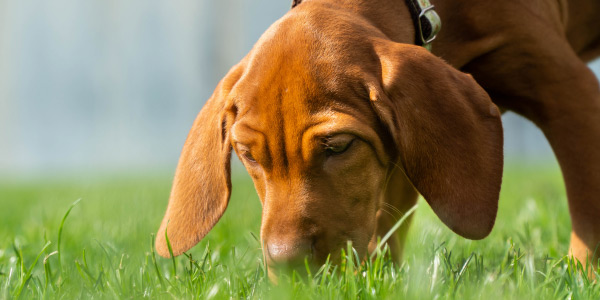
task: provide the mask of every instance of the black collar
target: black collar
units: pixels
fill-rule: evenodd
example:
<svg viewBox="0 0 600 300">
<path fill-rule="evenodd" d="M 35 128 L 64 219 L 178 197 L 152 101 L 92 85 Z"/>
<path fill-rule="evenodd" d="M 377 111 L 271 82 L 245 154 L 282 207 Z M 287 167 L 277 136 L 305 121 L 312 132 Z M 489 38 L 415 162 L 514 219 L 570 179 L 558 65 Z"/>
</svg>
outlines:
<svg viewBox="0 0 600 300">
<path fill-rule="evenodd" d="M 430 50 L 431 46 L 430 44 L 436 37 L 441 28 L 441 20 L 436 12 L 435 13 L 434 7 L 429 0 L 405 0 L 407 6 L 408 6 L 413 22 L 415 29 L 415 45 L 422 46 Z M 302 2 L 302 0 L 292 0 L 292 4 L 291 8 L 293 8 Z"/>
</svg>

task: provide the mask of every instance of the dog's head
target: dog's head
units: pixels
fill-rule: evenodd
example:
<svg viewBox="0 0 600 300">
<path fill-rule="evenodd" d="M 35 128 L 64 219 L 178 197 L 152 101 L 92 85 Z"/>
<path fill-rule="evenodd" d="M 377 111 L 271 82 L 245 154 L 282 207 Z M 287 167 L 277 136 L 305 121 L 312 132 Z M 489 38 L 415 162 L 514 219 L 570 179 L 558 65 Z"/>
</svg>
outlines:
<svg viewBox="0 0 600 300">
<path fill-rule="evenodd" d="M 224 77 L 196 119 L 183 148 L 166 214 L 159 230 L 156 246 L 159 254 L 169 256 L 164 235 L 168 225 L 168 234 L 174 255 L 181 254 L 202 239 L 221 217 L 227 206 L 231 189 L 229 163 L 232 148 L 239 156 L 252 178 L 263 206 L 261 233 L 264 254 L 270 266 L 302 260 L 307 256 L 315 263 L 322 263 L 330 252 L 334 254 L 350 240 L 360 255 L 364 255 L 374 233 L 376 216 L 385 193 L 387 181 L 394 168 L 400 168 L 445 224 L 460 235 L 474 239 L 484 238 L 490 231 L 495 219 L 502 172 L 502 131 L 499 112 L 482 88 L 468 75 L 458 71 L 420 47 L 392 42 L 366 21 L 338 14 L 334 19 L 324 9 L 312 12 L 298 9 L 274 24 L 262 37 L 250 53 Z"/>
</svg>

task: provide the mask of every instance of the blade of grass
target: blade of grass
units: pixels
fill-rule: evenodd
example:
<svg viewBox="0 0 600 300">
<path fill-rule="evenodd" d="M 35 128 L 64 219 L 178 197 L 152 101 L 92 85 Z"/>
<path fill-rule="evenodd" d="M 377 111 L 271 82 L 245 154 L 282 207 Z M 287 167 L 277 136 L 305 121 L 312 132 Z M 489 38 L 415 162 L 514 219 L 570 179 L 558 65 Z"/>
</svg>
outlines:
<svg viewBox="0 0 600 300">
<path fill-rule="evenodd" d="M 467 259 L 464 263 L 462 267 L 457 276 L 456 282 L 455 289 L 457 288 L 463 275 L 467 268 L 470 262 L 475 255 L 474 251 Z"/>
<path fill-rule="evenodd" d="M 154 266 L 156 273 L 157 276 L 159 280 L 161 286 L 164 290 L 165 285 L 164 287 L 163 277 L 161 273 L 156 259 L 154 247 L 155 241 L 154 233 L 152 233 L 151 236 L 151 252 L 152 262 Z"/>
<path fill-rule="evenodd" d="M 50 257 L 57 254 L 58 252 L 59 251 L 54 251 L 45 256 L 44 260 L 43 261 L 45 276 L 45 280 L 46 280 L 45 284 L 45 288 L 47 289 L 49 284 L 52 279 L 52 272 L 49 260 Z"/>
<path fill-rule="evenodd" d="M 25 280 L 23 281 L 22 282 L 18 290 L 14 296 L 14 298 L 15 298 L 19 299 L 24 288 L 26 287 L 32 276 L 33 269 L 41 256 L 49 246 L 50 246 L 51 242 L 47 242 L 42 249 L 38 254 L 29 269 L 28 268 L 26 272 L 24 275 Z"/>
<path fill-rule="evenodd" d="M 170 241 L 168 237 L 168 228 L 169 222 L 168 220 L 167 225 L 165 228 L 165 238 L 169 252 L 173 265 L 173 278 L 175 278 L 177 274 L 177 266 L 175 257 L 172 250 L 172 245 L 171 247 Z"/>
<path fill-rule="evenodd" d="M 376 249 L 372 253 L 369 259 L 373 259 L 378 251 L 380 251 L 381 246 L 387 242 L 387 241 L 392 235 L 404 222 L 417 208 L 419 204 L 416 204 L 408 210 L 396 223 L 386 234 L 380 241 L 377 245 Z"/>
<path fill-rule="evenodd" d="M 69 208 L 63 217 L 61 222 L 60 225 L 58 235 L 57 249 L 58 253 L 58 263 L 60 272 L 62 272 L 62 268 L 61 251 L 61 246 L 62 234 L 64 226 L 64 224 L 71 211 L 81 200 L 81 197 L 71 204 Z"/>
</svg>

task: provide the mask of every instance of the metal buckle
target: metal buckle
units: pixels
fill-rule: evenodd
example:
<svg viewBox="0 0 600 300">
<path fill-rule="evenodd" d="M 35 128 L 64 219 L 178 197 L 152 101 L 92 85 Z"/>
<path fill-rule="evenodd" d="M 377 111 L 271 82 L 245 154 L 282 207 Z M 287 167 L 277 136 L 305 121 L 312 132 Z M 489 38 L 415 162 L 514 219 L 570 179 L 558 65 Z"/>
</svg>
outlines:
<svg viewBox="0 0 600 300">
<path fill-rule="evenodd" d="M 422 9 L 418 17 L 418 21 L 419 29 L 418 27 L 420 37 L 423 44 L 423 46 L 427 48 L 428 44 L 430 44 L 437 36 L 437 32 L 435 31 L 433 26 L 434 24 L 432 23 L 431 35 L 427 40 L 423 35 L 423 31 L 421 21 L 421 19 L 427 12 L 432 11 L 435 13 L 434 9 L 434 5 L 430 5 L 430 6 L 423 8 Z"/>
</svg>

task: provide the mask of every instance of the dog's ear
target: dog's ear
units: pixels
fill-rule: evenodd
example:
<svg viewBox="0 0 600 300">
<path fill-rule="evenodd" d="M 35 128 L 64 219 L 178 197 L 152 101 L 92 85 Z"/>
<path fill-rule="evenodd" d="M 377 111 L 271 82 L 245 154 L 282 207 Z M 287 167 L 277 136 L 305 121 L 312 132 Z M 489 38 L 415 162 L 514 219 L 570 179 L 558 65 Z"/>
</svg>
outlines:
<svg viewBox="0 0 600 300">
<path fill-rule="evenodd" d="M 487 94 L 472 77 L 455 69 L 421 47 L 386 42 L 376 48 L 381 68 L 380 78 L 375 86 L 369 86 L 371 102 L 382 120 L 388 126 L 397 148 L 398 159 L 406 175 L 442 221 L 455 232 L 469 239 L 481 239 L 488 235 L 495 223 L 503 168 L 503 134 L 500 113 Z"/>
<path fill-rule="evenodd" d="M 228 131 L 233 120 L 232 111 L 226 99 L 228 88 L 232 85 L 230 76 L 224 79 L 217 87 L 214 93 L 199 113 L 189 133 L 183 148 L 177 168 L 167 209 L 157 234 L 156 249 L 160 255 L 166 257 L 170 256 L 165 237 L 165 231 L 167 231 L 173 254 L 178 255 L 196 245 L 212 228 L 223 214 L 228 204 L 231 190 L 230 169 L 231 146 Z"/>
</svg>

